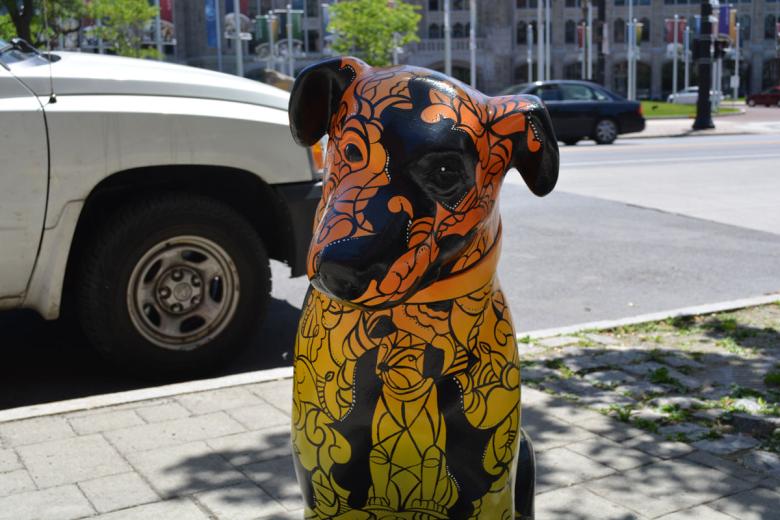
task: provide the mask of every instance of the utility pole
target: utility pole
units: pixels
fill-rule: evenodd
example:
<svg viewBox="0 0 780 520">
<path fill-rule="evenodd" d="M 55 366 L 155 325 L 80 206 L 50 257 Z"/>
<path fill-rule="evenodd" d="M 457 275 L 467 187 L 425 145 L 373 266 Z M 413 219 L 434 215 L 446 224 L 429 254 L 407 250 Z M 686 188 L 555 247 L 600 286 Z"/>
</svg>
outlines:
<svg viewBox="0 0 780 520">
<path fill-rule="evenodd" d="M 673 86 L 672 93 L 676 94 L 678 90 L 678 30 L 679 18 L 678 14 L 675 14 L 673 24 L 673 78 L 672 82 Z"/>
<path fill-rule="evenodd" d="M 580 47 L 581 69 L 581 79 L 585 80 L 587 76 L 587 59 L 586 48 L 587 44 L 586 35 L 587 30 L 586 26 L 586 22 L 582 22 L 578 28 L 578 43 L 582 45 Z"/>
<path fill-rule="evenodd" d="M 269 46 L 271 66 L 270 68 L 276 72 L 276 57 L 275 26 L 275 15 L 272 10 L 268 10 L 267 19 L 269 38 Z"/>
<path fill-rule="evenodd" d="M 736 100 L 739 94 L 740 76 L 740 24 L 738 21 L 736 24 L 735 61 L 735 76 L 733 88 L 733 99 Z"/>
<path fill-rule="evenodd" d="M 530 83 L 533 82 L 533 30 L 530 26 L 526 33 L 527 55 L 526 59 L 527 63 L 528 82 Z"/>
<path fill-rule="evenodd" d="M 628 34 L 627 65 L 627 97 L 630 101 L 635 99 L 635 92 L 634 87 L 635 81 L 633 64 L 634 60 L 635 44 L 634 42 L 636 34 L 635 27 L 635 22 L 633 18 L 633 0 L 629 0 L 628 5 Z"/>
<path fill-rule="evenodd" d="M 160 0 L 155 0 L 155 5 L 157 12 L 155 18 L 155 37 L 157 53 L 158 54 L 157 59 L 159 60 L 163 60 L 163 46 L 162 42 L 161 19 L 160 4 Z"/>
<path fill-rule="evenodd" d="M 592 80 L 593 76 L 593 18 L 592 1 L 588 0 L 587 7 L 587 23 L 586 32 L 587 54 L 587 62 L 586 79 Z"/>
<path fill-rule="evenodd" d="M 537 80 L 542 82 L 545 78 L 545 70 L 544 59 L 545 55 L 544 46 L 544 40 L 543 36 L 546 31 L 544 30 L 543 5 L 542 0 L 538 0 L 537 5 L 536 42 L 537 40 Z"/>
<path fill-rule="evenodd" d="M 477 48 L 476 30 L 477 22 L 477 11 L 476 0 L 470 0 L 469 5 L 470 25 L 469 36 L 470 64 L 470 83 L 471 87 L 476 89 L 477 79 L 476 54 Z"/>
<path fill-rule="evenodd" d="M 233 0 L 233 10 L 235 30 L 235 43 L 236 65 L 236 75 L 243 77 L 243 48 L 241 37 L 240 0 Z"/>
<path fill-rule="evenodd" d="M 451 41 L 450 1 L 451 0 L 444 0 L 444 23 L 443 21 L 444 29 L 444 56 L 445 74 L 451 77 L 452 73 Z"/>
<path fill-rule="evenodd" d="M 690 85 L 690 32 L 691 34 L 690 28 L 686 23 L 686 27 L 684 33 L 684 86 L 686 90 Z"/>
<path fill-rule="evenodd" d="M 710 88 L 712 81 L 712 65 L 714 50 L 714 42 L 712 32 L 712 23 L 710 18 L 713 7 L 708 0 L 702 0 L 701 7 L 700 34 L 696 35 L 694 42 L 694 59 L 698 68 L 698 82 L 697 115 L 692 127 L 695 130 L 715 128 L 711 115 Z"/>
<path fill-rule="evenodd" d="M 287 4 L 286 7 L 287 12 L 286 19 L 287 47 L 288 75 L 294 77 L 294 60 L 293 52 L 294 48 L 293 43 L 293 25 L 292 14 L 293 16 L 292 4 Z M 240 0 L 235 0 L 233 1 L 237 2 Z"/>
<path fill-rule="evenodd" d="M 551 11 L 550 0 L 545 0 L 545 32 L 544 30 L 545 38 L 545 79 L 548 80 L 552 79 L 551 70 Z"/>
</svg>

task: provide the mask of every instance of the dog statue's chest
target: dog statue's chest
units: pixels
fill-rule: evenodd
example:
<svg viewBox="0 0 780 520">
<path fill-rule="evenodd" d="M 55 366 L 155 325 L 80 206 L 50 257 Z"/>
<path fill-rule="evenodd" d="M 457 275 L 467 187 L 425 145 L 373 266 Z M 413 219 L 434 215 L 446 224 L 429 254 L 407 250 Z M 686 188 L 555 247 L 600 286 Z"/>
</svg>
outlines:
<svg viewBox="0 0 780 520">
<path fill-rule="evenodd" d="M 511 319 L 503 295 L 494 281 L 470 294 L 443 302 L 398 305 L 386 310 L 368 311 L 346 306 L 312 289 L 306 299 L 295 345 L 293 432 L 294 457 L 300 482 L 311 483 L 303 489 L 308 518 L 331 518 L 349 514 L 348 518 L 512 518 L 512 488 L 519 423 L 519 362 Z"/>
</svg>

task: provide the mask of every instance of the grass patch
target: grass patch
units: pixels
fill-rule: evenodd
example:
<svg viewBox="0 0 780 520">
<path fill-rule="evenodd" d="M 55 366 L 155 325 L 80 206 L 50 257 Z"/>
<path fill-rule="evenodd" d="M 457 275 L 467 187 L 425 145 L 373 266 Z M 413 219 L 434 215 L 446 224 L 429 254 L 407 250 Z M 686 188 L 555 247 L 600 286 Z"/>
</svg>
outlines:
<svg viewBox="0 0 780 520">
<path fill-rule="evenodd" d="M 667 367 L 662 367 L 652 371 L 649 375 L 648 378 L 652 383 L 657 384 L 662 384 L 679 385 L 679 381 L 669 375 Z"/>
<path fill-rule="evenodd" d="M 676 104 L 654 101 L 641 101 L 644 117 L 650 119 L 660 117 L 670 117 L 674 116 L 683 117 L 694 117 L 696 114 L 696 105 L 690 105 Z M 735 113 L 740 110 L 734 108 L 721 106 L 718 114 Z"/>
<path fill-rule="evenodd" d="M 686 410 L 680 409 L 679 405 L 664 405 L 659 409 L 663 412 L 667 414 L 668 420 L 676 423 L 681 422 L 685 422 L 690 416 L 690 412 Z"/>
<path fill-rule="evenodd" d="M 733 354 L 741 356 L 746 356 L 751 353 L 750 349 L 745 348 L 741 346 L 731 337 L 727 337 L 716 341 L 715 344 L 719 347 L 724 349 Z"/>
<path fill-rule="evenodd" d="M 532 341 L 531 337 L 527 335 L 522 337 L 517 340 L 519 343 L 528 344 L 530 344 Z"/>
<path fill-rule="evenodd" d="M 633 409 L 630 405 L 610 405 L 609 407 L 602 409 L 604 414 L 613 415 L 620 421 L 623 422 L 628 423 Z"/>
</svg>

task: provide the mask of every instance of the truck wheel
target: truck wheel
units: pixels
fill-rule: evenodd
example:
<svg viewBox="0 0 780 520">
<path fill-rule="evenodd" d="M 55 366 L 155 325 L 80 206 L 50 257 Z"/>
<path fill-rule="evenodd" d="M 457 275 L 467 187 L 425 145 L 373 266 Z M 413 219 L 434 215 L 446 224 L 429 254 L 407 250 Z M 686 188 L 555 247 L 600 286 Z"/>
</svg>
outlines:
<svg viewBox="0 0 780 520">
<path fill-rule="evenodd" d="M 262 320 L 269 300 L 271 283 L 269 261 L 262 241 L 246 220 L 225 204 L 205 197 L 190 195 L 170 195 L 128 205 L 114 213 L 99 230 L 85 252 L 77 282 L 77 309 L 81 325 L 92 344 L 112 362 L 138 376 L 153 379 L 194 375 L 209 371 L 239 348 L 246 346 L 255 326 Z"/>
</svg>

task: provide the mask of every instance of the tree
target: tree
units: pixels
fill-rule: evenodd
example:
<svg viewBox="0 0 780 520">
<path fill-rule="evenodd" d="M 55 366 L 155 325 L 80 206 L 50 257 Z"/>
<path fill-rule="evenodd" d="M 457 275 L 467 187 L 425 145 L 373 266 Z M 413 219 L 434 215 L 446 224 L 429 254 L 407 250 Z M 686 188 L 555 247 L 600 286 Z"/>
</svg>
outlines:
<svg viewBox="0 0 780 520">
<path fill-rule="evenodd" d="M 16 36 L 20 37 L 36 46 L 44 46 L 47 40 L 56 40 L 59 35 L 63 35 L 79 30 L 81 20 L 86 11 L 84 0 L 48 0 L 44 4 L 44 0 L 0 0 L 0 9 L 8 14 L 0 15 L 0 38 L 7 39 Z"/>
<path fill-rule="evenodd" d="M 143 48 L 143 36 L 149 25 L 158 13 L 157 7 L 149 5 L 148 0 L 92 0 L 87 7 L 87 15 L 94 20 L 101 20 L 101 26 L 94 26 L 94 36 L 103 40 L 106 46 L 112 48 L 117 55 L 135 57 L 156 57 L 159 53 L 154 49 Z"/>
<path fill-rule="evenodd" d="M 377 66 L 390 65 L 393 46 L 419 41 L 417 29 L 421 16 L 417 12 L 418 6 L 408 4 L 400 0 L 343 0 L 330 6 L 331 20 L 328 30 L 338 35 L 332 48 L 337 52 L 343 54 L 351 53 L 356 54 L 370 64 Z M 399 36 L 398 42 L 393 42 L 396 32 Z"/>
</svg>

